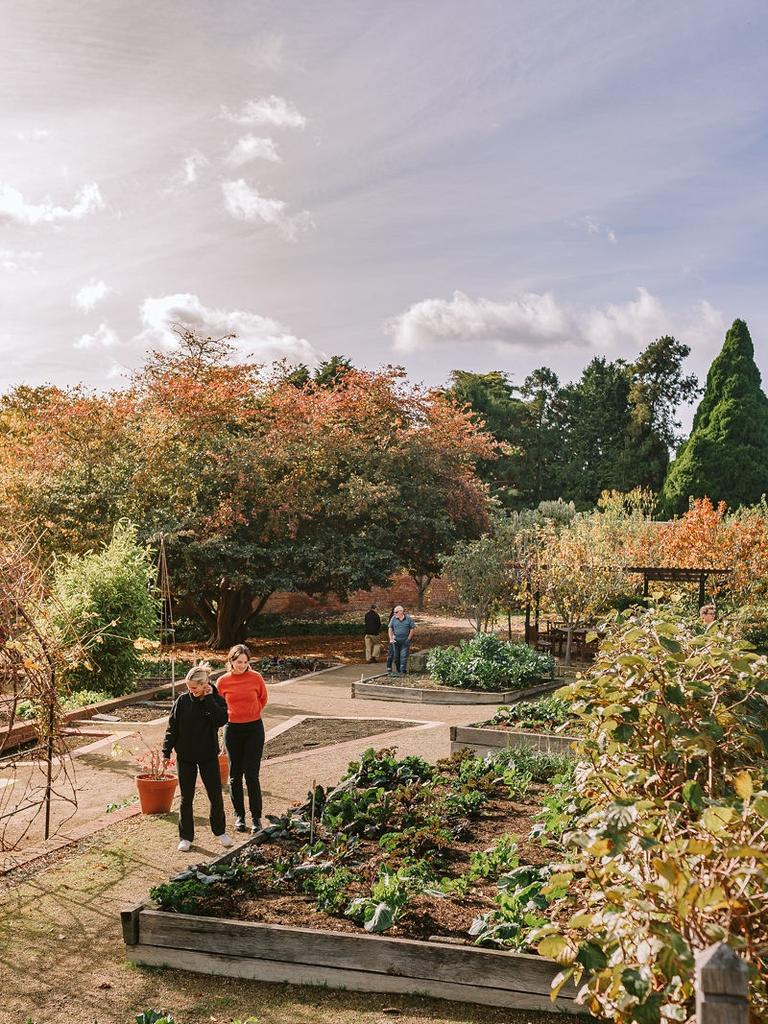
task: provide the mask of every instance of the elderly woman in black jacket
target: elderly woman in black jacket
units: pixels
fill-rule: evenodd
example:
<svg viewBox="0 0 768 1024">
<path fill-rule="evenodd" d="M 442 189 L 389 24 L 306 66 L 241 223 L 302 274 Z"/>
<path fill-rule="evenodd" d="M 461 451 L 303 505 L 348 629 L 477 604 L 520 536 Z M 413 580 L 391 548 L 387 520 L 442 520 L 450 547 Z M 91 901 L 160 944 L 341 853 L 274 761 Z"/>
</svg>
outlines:
<svg viewBox="0 0 768 1024">
<path fill-rule="evenodd" d="M 210 802 L 210 825 L 214 836 L 225 848 L 234 845 L 231 837 L 227 834 L 218 754 L 219 750 L 218 729 L 228 722 L 227 704 L 210 681 L 210 666 L 200 665 L 190 670 L 186 677 L 187 691 L 179 696 L 173 705 L 163 745 L 163 756 L 168 759 L 175 748 L 181 799 L 178 824 L 179 834 L 178 851 L 189 852 L 194 838 L 193 802 L 198 770 Z"/>
</svg>

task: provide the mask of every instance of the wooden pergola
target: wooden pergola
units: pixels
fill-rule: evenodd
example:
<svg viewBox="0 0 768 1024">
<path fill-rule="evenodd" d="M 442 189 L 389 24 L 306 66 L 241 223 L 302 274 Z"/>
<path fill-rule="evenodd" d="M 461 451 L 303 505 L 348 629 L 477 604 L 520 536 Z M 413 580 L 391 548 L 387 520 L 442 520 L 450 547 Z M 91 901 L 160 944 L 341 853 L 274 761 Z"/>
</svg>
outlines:
<svg viewBox="0 0 768 1024">
<path fill-rule="evenodd" d="M 733 570 L 728 568 L 698 567 L 685 568 L 662 566 L 620 566 L 624 572 L 643 576 L 643 596 L 648 597 L 650 582 L 698 583 L 698 603 L 700 608 L 705 602 L 707 580 L 711 577 L 722 577 L 730 575 Z M 525 642 L 530 643 L 532 636 L 538 634 L 540 596 L 538 592 L 532 594 L 529 588 L 525 614 Z M 532 609 L 534 613 L 534 624 L 530 623 Z"/>
<path fill-rule="evenodd" d="M 643 576 L 643 596 L 647 597 L 649 592 L 649 585 L 650 581 L 663 582 L 698 583 L 698 602 L 701 607 L 705 602 L 705 591 L 707 579 L 712 576 L 719 577 L 726 576 L 732 573 L 732 569 L 724 568 L 697 567 L 693 568 L 635 566 L 625 568 L 625 572 Z"/>
</svg>

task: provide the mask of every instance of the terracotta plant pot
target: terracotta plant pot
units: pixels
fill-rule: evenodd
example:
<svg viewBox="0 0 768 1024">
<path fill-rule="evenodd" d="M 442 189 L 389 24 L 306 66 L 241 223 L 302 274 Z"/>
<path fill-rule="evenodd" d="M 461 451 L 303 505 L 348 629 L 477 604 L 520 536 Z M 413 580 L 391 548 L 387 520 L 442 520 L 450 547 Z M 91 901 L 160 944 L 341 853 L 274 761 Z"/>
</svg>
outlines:
<svg viewBox="0 0 768 1024">
<path fill-rule="evenodd" d="M 229 772 L 229 763 L 227 754 L 223 752 L 218 755 L 220 774 L 222 785 L 228 784 Z"/>
<path fill-rule="evenodd" d="M 153 814 L 168 813 L 171 808 L 177 784 L 176 776 L 168 776 L 161 779 L 156 779 L 140 775 L 136 779 L 141 811 L 145 814 Z"/>
</svg>

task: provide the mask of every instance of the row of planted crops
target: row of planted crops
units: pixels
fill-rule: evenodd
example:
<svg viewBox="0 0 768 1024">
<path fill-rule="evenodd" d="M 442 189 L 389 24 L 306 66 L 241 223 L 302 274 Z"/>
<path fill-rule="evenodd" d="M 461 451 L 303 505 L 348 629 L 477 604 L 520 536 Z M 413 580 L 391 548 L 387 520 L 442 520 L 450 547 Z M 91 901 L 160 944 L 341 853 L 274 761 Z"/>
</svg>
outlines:
<svg viewBox="0 0 768 1024">
<path fill-rule="evenodd" d="M 748 962 L 753 1019 L 768 1020 L 768 664 L 722 622 L 705 629 L 663 610 L 621 616 L 609 629 L 593 668 L 553 696 L 500 709 L 480 726 L 489 732 L 553 732 L 573 738 L 567 754 L 512 745 L 486 757 L 465 749 L 434 765 L 416 757 L 397 758 L 395 750 L 366 751 L 332 790 L 316 789 L 303 805 L 272 824 L 233 857 L 191 870 L 151 891 L 158 915 L 191 915 L 199 932 L 207 921 L 218 921 L 219 936 L 245 922 L 306 929 L 307 943 L 322 943 L 322 934 L 417 940 L 402 955 L 417 958 L 419 944 L 445 943 L 458 980 L 463 956 L 476 976 L 498 972 L 508 956 L 509 973 L 543 971 L 550 989 L 602 1018 L 643 1023 L 692 1018 L 695 951 L 723 940 Z M 478 949 L 498 952 L 486 960 L 476 957 Z M 150 913 L 147 928 L 160 928 Z"/>
</svg>

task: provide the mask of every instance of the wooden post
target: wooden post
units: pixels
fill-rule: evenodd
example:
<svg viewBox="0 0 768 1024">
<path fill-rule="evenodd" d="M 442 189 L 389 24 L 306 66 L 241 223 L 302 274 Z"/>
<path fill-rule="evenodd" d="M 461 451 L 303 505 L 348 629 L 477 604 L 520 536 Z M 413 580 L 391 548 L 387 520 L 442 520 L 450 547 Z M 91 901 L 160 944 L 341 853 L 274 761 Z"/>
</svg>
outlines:
<svg viewBox="0 0 768 1024">
<path fill-rule="evenodd" d="M 140 913 L 143 908 L 143 904 L 139 904 L 135 906 L 121 910 L 120 914 L 124 941 L 126 945 L 136 945 L 139 941 L 139 927 Z"/>
<path fill-rule="evenodd" d="M 702 572 L 699 579 L 699 608 L 704 605 L 705 601 L 705 585 L 707 577 L 706 573 Z"/>
<path fill-rule="evenodd" d="M 720 942 L 696 954 L 695 974 L 696 1024 L 749 1024 L 748 973 L 747 964 L 725 943 Z"/>
</svg>

